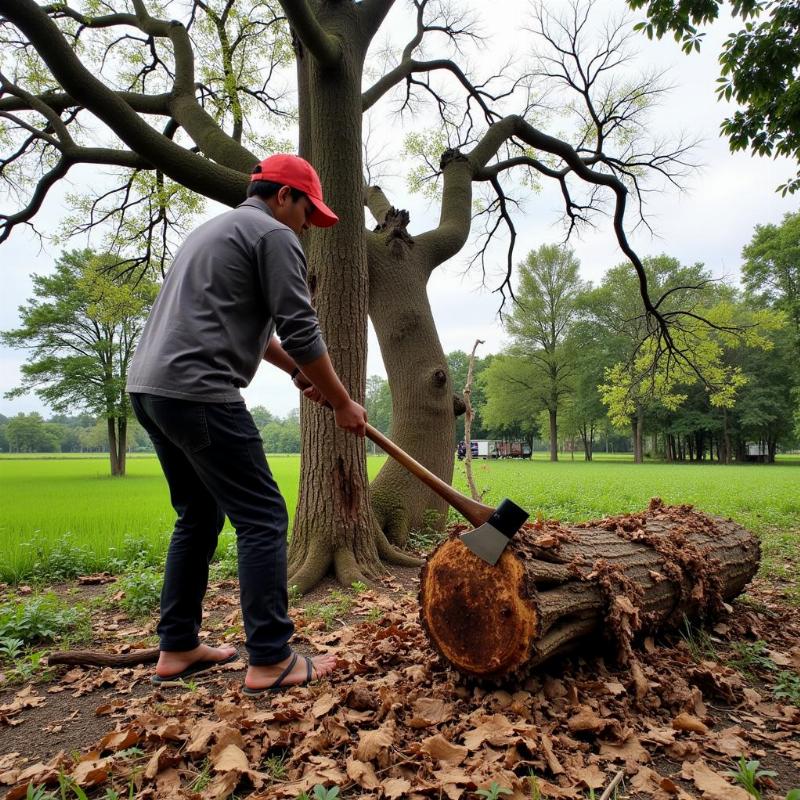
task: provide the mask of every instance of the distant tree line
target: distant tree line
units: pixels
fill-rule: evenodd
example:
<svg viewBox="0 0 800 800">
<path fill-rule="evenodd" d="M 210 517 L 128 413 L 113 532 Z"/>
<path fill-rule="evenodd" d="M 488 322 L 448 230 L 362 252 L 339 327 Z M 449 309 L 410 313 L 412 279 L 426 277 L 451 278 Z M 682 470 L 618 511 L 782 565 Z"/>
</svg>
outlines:
<svg viewBox="0 0 800 800">
<path fill-rule="evenodd" d="M 703 264 L 684 265 L 666 254 L 644 260 L 649 286 L 662 314 L 689 311 L 673 329 L 674 345 L 684 358 L 665 365 L 655 357 L 656 347 L 642 311 L 639 282 L 626 263 L 610 268 L 596 287 L 580 279 L 578 261 L 570 249 L 548 244 L 529 254 L 520 266 L 515 305 L 502 321 L 511 344 L 501 353 L 476 358 L 474 367 L 472 439 L 522 439 L 536 449 L 546 445 L 554 461 L 560 451 L 581 449 L 589 461 L 597 447 L 609 451 L 632 450 L 637 463 L 648 453 L 669 460 L 697 461 L 774 460 L 778 448 L 796 447 L 800 433 L 800 213 L 788 214 L 780 225 L 757 226 L 751 242 L 743 249 L 742 289 L 714 280 Z M 33 349 L 19 387 L 6 394 L 11 398 L 31 390 L 61 413 L 46 420 L 38 412 L 0 418 L 0 452 L 109 452 L 113 474 L 124 474 L 124 452 L 153 449 L 147 436 L 130 414 L 124 389 L 127 365 L 157 287 L 149 280 L 133 285 L 114 283 L 107 259 L 87 250 L 63 254 L 52 276 L 34 276 L 34 297 L 21 309 L 23 326 L 1 334 L 6 344 Z M 258 405 L 251 410 L 268 453 L 300 453 L 301 446 L 299 412 L 295 408 L 283 418 Z M 386 378 L 369 376 L 365 402 L 371 424 L 386 434 L 391 432 L 392 400 Z M 466 381 L 469 356 L 459 349 L 446 356 L 454 388 L 462 390 Z M 456 441 L 464 437 L 463 417 L 457 420 Z M 66 416 L 72 408 L 88 412 L 78 416 Z"/>
<path fill-rule="evenodd" d="M 21 453 L 109 453 L 108 429 L 106 418 L 85 414 L 74 416 L 58 414 L 46 419 L 38 411 L 7 417 L 0 413 L 0 452 Z M 126 440 L 128 452 L 153 449 L 144 429 L 133 419 L 129 421 Z"/>
<path fill-rule="evenodd" d="M 544 246 L 530 253 L 519 267 L 518 301 L 503 323 L 511 343 L 502 353 L 477 360 L 473 402 L 478 411 L 475 437 L 542 437 L 550 442 L 550 458 L 557 461 L 559 448 L 579 442 L 588 461 L 599 441 L 608 440 L 609 430 L 628 433 L 636 462 L 642 461 L 646 452 L 667 460 L 774 461 L 777 449 L 796 447 L 800 433 L 800 213 L 787 215 L 781 225 L 758 226 L 751 242 L 743 249 L 742 290 L 714 279 L 703 264 L 684 265 L 665 254 L 644 260 L 650 288 L 665 315 L 677 308 L 691 312 L 674 331 L 674 343 L 684 359 L 665 365 L 654 357 L 656 345 L 641 310 L 640 289 L 627 264 L 609 269 L 597 287 L 579 280 L 577 259 L 567 247 Z M 462 351 L 449 356 L 456 387 L 466 374 L 466 355 Z"/>
</svg>

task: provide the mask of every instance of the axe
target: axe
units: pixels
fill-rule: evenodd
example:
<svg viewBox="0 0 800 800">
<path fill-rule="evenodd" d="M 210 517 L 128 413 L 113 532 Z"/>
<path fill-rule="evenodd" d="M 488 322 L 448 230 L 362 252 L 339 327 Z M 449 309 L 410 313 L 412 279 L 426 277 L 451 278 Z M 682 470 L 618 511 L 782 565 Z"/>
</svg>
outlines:
<svg viewBox="0 0 800 800">
<path fill-rule="evenodd" d="M 476 529 L 460 535 L 461 541 L 476 555 L 491 565 L 495 565 L 512 536 L 519 530 L 528 517 L 528 513 L 509 499 L 505 499 L 495 508 L 480 503 L 458 492 L 415 460 L 398 446 L 372 426 L 366 424 L 366 436 L 380 447 L 390 456 L 425 484 L 467 519 Z"/>
</svg>

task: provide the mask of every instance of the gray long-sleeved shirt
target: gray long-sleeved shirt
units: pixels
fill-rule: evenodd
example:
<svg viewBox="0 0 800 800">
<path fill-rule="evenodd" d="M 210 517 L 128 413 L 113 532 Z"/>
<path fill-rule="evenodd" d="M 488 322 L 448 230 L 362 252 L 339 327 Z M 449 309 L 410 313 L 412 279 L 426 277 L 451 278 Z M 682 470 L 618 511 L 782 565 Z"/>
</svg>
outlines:
<svg viewBox="0 0 800 800">
<path fill-rule="evenodd" d="M 313 361 L 327 352 L 306 283 L 307 265 L 299 241 L 292 230 L 275 219 L 266 205 L 256 198 L 250 198 L 241 205 L 206 222 L 190 234 L 179 249 L 153 307 L 128 371 L 127 390 L 181 399 L 211 402 L 228 402 L 241 400 L 240 388 L 247 386 L 254 376 L 274 331 L 285 349 L 299 365 Z"/>
</svg>

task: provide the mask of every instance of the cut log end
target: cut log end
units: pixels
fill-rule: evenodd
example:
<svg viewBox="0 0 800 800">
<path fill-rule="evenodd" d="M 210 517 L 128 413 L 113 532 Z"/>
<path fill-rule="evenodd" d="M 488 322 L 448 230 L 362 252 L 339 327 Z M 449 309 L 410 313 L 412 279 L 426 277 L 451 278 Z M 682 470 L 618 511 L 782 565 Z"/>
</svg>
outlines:
<svg viewBox="0 0 800 800">
<path fill-rule="evenodd" d="M 431 644 L 445 662 L 467 677 L 503 682 L 520 678 L 545 661 L 586 647 L 590 641 L 606 640 L 614 646 L 621 662 L 630 657 L 632 644 L 641 634 L 676 627 L 685 617 L 709 617 L 720 611 L 726 602 L 740 593 L 758 569 L 760 553 L 757 537 L 734 522 L 703 514 L 687 506 L 666 507 L 656 502 L 645 512 L 565 527 L 554 522 L 522 527 L 494 567 L 479 559 L 455 536 L 442 543 L 431 555 L 422 571 L 420 589 L 420 617 Z"/>
<path fill-rule="evenodd" d="M 527 660 L 529 642 L 537 630 L 537 615 L 533 607 L 525 601 L 525 572 L 519 560 L 507 549 L 496 566 L 491 566 L 475 555 L 457 538 L 452 538 L 439 547 L 423 569 L 421 584 L 421 619 L 430 639 L 435 643 L 442 656 L 464 674 L 480 677 L 500 676 L 512 671 Z"/>
</svg>

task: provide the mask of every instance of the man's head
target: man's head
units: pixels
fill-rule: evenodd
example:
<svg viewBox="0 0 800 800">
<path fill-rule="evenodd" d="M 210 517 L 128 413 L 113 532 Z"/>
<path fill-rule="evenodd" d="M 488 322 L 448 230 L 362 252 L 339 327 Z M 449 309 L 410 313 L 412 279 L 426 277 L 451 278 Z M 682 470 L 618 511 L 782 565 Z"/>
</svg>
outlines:
<svg viewBox="0 0 800 800">
<path fill-rule="evenodd" d="M 276 219 L 289 227 L 298 234 L 311 225 L 322 227 L 328 227 L 338 222 L 338 217 L 322 200 L 322 188 L 318 175 L 310 163 L 300 157 L 288 154 L 278 154 L 265 159 L 254 167 L 248 192 L 248 197 L 259 196 L 265 201 L 272 211 Z"/>
</svg>

